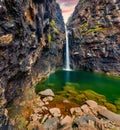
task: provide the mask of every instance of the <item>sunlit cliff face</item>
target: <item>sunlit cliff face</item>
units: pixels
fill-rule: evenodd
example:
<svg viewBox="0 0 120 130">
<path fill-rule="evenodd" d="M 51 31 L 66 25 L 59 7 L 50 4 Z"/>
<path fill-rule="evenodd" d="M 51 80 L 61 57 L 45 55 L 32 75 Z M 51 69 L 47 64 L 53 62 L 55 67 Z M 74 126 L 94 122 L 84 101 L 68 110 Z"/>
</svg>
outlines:
<svg viewBox="0 0 120 130">
<path fill-rule="evenodd" d="M 75 6 L 76 6 L 79 0 L 57 0 L 58 4 L 59 3 L 62 10 L 63 15 L 64 19 L 65 24 L 66 23 L 68 19 L 74 10 Z"/>
</svg>

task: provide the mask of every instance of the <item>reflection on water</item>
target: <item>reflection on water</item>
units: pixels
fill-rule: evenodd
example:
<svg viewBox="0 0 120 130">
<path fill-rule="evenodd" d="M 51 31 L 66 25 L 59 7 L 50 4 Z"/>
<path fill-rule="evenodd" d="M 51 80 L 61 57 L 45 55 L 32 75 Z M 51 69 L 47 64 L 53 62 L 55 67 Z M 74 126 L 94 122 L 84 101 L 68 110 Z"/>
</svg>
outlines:
<svg viewBox="0 0 120 130">
<path fill-rule="evenodd" d="M 65 82 L 70 82 L 70 71 L 67 71 L 66 74 L 65 78 Z"/>
<path fill-rule="evenodd" d="M 89 72 L 79 71 L 66 71 L 60 70 L 62 71 L 58 71 L 50 75 L 46 81 L 47 82 L 41 83 L 43 84 L 38 84 L 36 88 L 36 91 L 39 91 L 43 89 L 50 88 L 55 92 L 64 91 L 66 87 L 70 86 L 69 87 L 70 90 L 70 88 L 73 89 L 73 87 L 75 91 L 80 92 L 82 91 L 91 90 L 99 94 L 104 95 L 109 102 L 114 103 L 117 99 L 117 102 L 120 98 L 120 79 L 111 78 L 107 76 L 99 74 Z"/>
</svg>

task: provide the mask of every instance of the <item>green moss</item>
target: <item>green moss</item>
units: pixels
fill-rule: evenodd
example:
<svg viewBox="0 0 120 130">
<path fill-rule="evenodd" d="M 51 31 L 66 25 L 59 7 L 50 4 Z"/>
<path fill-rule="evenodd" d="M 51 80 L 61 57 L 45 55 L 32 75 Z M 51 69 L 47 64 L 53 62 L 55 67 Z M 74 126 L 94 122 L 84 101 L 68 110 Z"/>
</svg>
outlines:
<svg viewBox="0 0 120 130">
<path fill-rule="evenodd" d="M 120 112 L 120 98 L 116 100 L 115 103 L 116 106 L 119 112 Z"/>
<path fill-rule="evenodd" d="M 116 106 L 110 103 L 107 102 L 103 105 L 106 107 L 110 110 L 114 112 L 116 112 L 117 111 Z"/>
<path fill-rule="evenodd" d="M 87 27 L 88 25 L 88 23 L 86 22 L 84 23 L 80 25 L 79 25 L 78 29 L 80 30 Z"/>
<path fill-rule="evenodd" d="M 48 43 L 50 43 L 52 39 L 50 32 L 49 34 L 48 32 L 47 37 Z"/>
<path fill-rule="evenodd" d="M 86 90 L 80 93 L 83 93 L 85 95 L 86 99 L 94 100 L 95 101 L 102 105 L 106 102 L 106 100 L 105 96 L 99 94 L 91 90 Z"/>
<path fill-rule="evenodd" d="M 58 35 L 59 32 L 57 28 L 57 26 L 55 20 L 52 19 L 50 23 L 51 28 L 53 29 L 54 33 L 57 33 Z"/>
<path fill-rule="evenodd" d="M 52 26 L 56 26 L 56 24 L 55 20 L 51 20 L 50 25 Z"/>
<path fill-rule="evenodd" d="M 86 33 L 93 33 L 99 31 L 100 31 L 104 28 L 98 27 L 94 28 L 88 29 Z"/>
<path fill-rule="evenodd" d="M 120 104 L 119 100 L 117 101 L 116 102 L 117 105 L 115 107 L 115 105 L 108 102 L 106 98 L 106 97 L 91 90 L 80 91 L 76 91 L 73 87 L 72 88 L 70 83 L 70 86 L 68 86 L 64 87 L 64 90 L 60 92 L 56 93 L 57 97 L 57 101 L 59 99 L 63 99 L 61 100 L 65 99 L 69 100 L 71 102 L 78 103 L 76 104 L 83 105 L 81 104 L 85 103 L 86 100 L 93 100 L 100 104 L 101 105 L 105 106 L 106 107 L 110 110 L 114 112 L 119 112 L 117 106 L 120 106 L 119 102 Z"/>
</svg>

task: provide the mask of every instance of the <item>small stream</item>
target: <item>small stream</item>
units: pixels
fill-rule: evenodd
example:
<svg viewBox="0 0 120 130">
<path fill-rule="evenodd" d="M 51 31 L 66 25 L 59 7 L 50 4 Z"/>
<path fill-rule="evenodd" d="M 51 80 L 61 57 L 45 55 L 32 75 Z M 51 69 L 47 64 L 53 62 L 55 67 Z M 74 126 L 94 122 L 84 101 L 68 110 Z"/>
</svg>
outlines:
<svg viewBox="0 0 120 130">
<path fill-rule="evenodd" d="M 45 82 L 39 83 L 36 87 L 36 91 L 37 93 L 42 90 L 49 88 L 53 90 L 54 91 L 56 95 L 60 96 L 62 99 L 63 97 L 66 99 L 74 101 L 72 102 L 76 102 L 79 104 L 84 101 L 88 99 L 90 99 L 95 100 L 101 104 L 105 105 L 109 107 L 117 107 L 118 111 L 120 111 L 120 78 L 110 77 L 103 74 L 99 74 L 90 72 L 80 71 L 68 71 L 60 70 L 53 73 L 44 81 Z"/>
</svg>

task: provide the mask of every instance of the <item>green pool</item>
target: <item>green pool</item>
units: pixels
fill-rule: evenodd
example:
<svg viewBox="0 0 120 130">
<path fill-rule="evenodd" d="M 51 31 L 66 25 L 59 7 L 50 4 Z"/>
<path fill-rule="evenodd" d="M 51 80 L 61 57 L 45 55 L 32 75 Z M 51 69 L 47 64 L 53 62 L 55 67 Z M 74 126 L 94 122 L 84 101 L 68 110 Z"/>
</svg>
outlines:
<svg viewBox="0 0 120 130">
<path fill-rule="evenodd" d="M 120 79 L 107 76 L 106 75 L 89 72 L 81 71 L 68 71 L 60 70 L 53 73 L 43 82 L 36 85 L 36 92 L 49 88 L 53 90 L 56 94 L 62 97 L 67 98 L 78 103 L 88 99 L 92 99 L 102 103 L 103 104 L 108 104 L 105 106 L 112 106 L 112 104 L 117 107 L 118 111 L 120 108 Z M 109 104 L 107 103 L 108 101 L 109 103 Z"/>
</svg>

